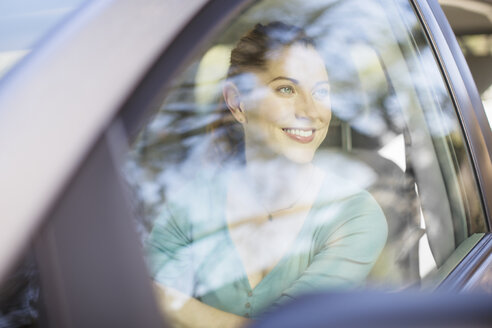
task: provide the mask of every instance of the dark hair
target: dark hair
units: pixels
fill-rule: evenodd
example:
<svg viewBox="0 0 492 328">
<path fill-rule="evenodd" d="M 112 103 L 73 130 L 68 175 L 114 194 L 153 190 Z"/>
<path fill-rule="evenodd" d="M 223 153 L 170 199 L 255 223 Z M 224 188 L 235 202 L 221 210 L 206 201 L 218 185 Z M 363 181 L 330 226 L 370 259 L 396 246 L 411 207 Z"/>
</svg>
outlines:
<svg viewBox="0 0 492 328">
<path fill-rule="evenodd" d="M 301 28 L 293 25 L 289 25 L 282 22 L 276 21 L 266 25 L 258 24 L 250 31 L 245 34 L 238 42 L 235 47 L 231 52 L 230 62 L 230 66 L 228 71 L 227 78 L 230 78 L 253 69 L 260 69 L 265 68 L 268 61 L 269 54 L 274 51 L 296 44 L 301 44 L 305 46 L 315 46 L 314 41 L 306 35 L 305 31 Z"/>
<path fill-rule="evenodd" d="M 227 74 L 227 79 L 234 82 L 241 91 L 246 92 L 251 89 L 252 85 L 245 85 L 239 77 L 245 73 L 266 68 L 268 62 L 272 53 L 292 45 L 299 44 L 306 46 L 315 46 L 314 41 L 308 37 L 306 33 L 302 28 L 277 21 L 265 25 L 256 24 L 254 28 L 242 36 L 231 52 L 230 65 Z M 245 163 L 244 150 L 244 136 L 242 127 L 236 122 L 223 100 L 219 108 L 220 114 L 220 119 L 209 127 L 214 136 L 216 149 L 219 154 L 219 158 L 224 161 L 234 160 L 240 163 Z"/>
</svg>

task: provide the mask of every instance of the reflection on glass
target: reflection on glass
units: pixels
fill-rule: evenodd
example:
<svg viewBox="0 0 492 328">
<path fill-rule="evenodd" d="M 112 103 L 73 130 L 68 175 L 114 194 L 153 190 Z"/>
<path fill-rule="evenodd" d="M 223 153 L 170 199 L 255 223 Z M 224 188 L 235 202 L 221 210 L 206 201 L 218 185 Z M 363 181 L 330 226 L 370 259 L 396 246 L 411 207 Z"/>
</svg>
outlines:
<svg viewBox="0 0 492 328">
<path fill-rule="evenodd" d="M 490 127 L 492 127 L 492 46 L 492 34 L 476 34 L 474 35 L 466 35 L 458 36 L 458 41 L 463 52 L 474 79 L 475 83 L 480 94 L 488 121 Z M 490 9 L 492 5 L 482 4 Z M 490 24 L 492 23 L 489 18 Z"/>
<path fill-rule="evenodd" d="M 192 326 L 197 322 L 218 326 L 220 321 L 233 327 L 310 291 L 375 287 L 394 290 L 420 285 L 422 279 L 439 271 L 456 247 L 473 233 L 484 230 L 484 221 L 469 160 L 455 111 L 430 47 L 409 3 L 398 0 L 321 0 L 309 1 L 260 1 L 237 19 L 211 43 L 209 49 L 175 81 L 160 110 L 135 141 L 125 171 L 137 197 L 141 232 L 150 269 L 162 307 L 176 323 Z"/>
<path fill-rule="evenodd" d="M 152 274 L 157 285 L 168 294 L 183 294 L 192 297 L 193 310 L 206 316 L 214 313 L 221 320 L 242 321 L 244 317 L 255 318 L 269 308 L 280 305 L 305 293 L 328 288 L 346 288 L 360 285 L 369 273 L 385 243 L 387 230 L 384 214 L 373 198 L 366 192 L 312 163 L 315 153 L 327 135 L 331 116 L 330 83 L 323 59 L 302 29 L 279 22 L 257 26 L 243 36 L 231 53 L 231 62 L 223 88 L 225 110 L 220 115 L 220 124 L 213 125 L 211 133 L 216 136 L 217 152 L 214 156 L 221 166 L 215 169 L 202 169 L 194 179 L 168 197 L 164 212 L 155 223 L 146 245 Z M 191 318 L 184 307 L 175 313 L 178 321 Z"/>
<path fill-rule="evenodd" d="M 0 327 L 37 327 L 40 314 L 40 280 L 38 268 L 35 262 L 33 250 L 29 249 L 23 256 L 22 260 L 16 266 L 12 272 L 2 284 L 0 287 Z"/>
</svg>

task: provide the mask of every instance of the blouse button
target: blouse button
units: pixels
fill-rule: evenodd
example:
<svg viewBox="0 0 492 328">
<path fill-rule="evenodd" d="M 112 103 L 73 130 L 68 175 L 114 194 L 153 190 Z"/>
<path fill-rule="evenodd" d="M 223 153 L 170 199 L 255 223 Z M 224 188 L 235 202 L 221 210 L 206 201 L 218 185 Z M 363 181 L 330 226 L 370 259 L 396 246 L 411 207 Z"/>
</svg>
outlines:
<svg viewBox="0 0 492 328">
<path fill-rule="evenodd" d="M 250 303 L 246 303 L 245 306 L 246 308 L 250 308 L 251 307 Z"/>
<path fill-rule="evenodd" d="M 253 295 L 252 291 L 249 291 L 248 294 L 249 298 L 250 297 Z"/>
</svg>

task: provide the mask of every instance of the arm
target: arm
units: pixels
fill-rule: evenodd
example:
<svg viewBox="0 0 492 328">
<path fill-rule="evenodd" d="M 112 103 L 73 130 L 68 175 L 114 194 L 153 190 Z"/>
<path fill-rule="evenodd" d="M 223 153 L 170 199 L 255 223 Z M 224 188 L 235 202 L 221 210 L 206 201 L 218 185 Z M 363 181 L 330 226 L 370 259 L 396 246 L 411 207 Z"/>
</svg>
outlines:
<svg viewBox="0 0 492 328">
<path fill-rule="evenodd" d="M 180 206 L 176 203 L 169 203 L 158 220 L 154 224 L 152 231 L 145 245 L 148 264 L 154 281 L 154 288 L 160 309 L 165 313 L 166 317 L 173 327 L 238 327 L 248 322 L 248 319 L 212 307 L 193 298 L 195 281 L 195 270 L 193 258 L 193 228 L 189 218 L 188 209 Z"/>
<path fill-rule="evenodd" d="M 201 328 L 212 327 L 216 328 L 227 327 L 240 327 L 246 325 L 250 320 L 240 316 L 219 310 L 201 302 L 194 298 L 188 296 L 172 288 L 164 286 L 158 283 L 154 283 L 158 304 L 160 309 L 172 323 L 172 327 L 195 328 Z"/>
<path fill-rule="evenodd" d="M 386 242 L 387 234 L 387 225 L 385 217 L 377 202 L 367 192 L 362 192 L 343 201 L 334 208 L 330 207 L 325 211 L 321 210 L 319 215 L 326 213 L 322 220 L 332 220 L 336 224 L 319 228 L 319 235 L 323 236 L 315 254 L 305 272 L 288 288 L 283 292 L 281 297 L 275 302 L 274 306 L 280 305 L 298 296 L 309 292 L 338 289 L 344 289 L 356 287 L 362 283 L 372 268 Z"/>
</svg>

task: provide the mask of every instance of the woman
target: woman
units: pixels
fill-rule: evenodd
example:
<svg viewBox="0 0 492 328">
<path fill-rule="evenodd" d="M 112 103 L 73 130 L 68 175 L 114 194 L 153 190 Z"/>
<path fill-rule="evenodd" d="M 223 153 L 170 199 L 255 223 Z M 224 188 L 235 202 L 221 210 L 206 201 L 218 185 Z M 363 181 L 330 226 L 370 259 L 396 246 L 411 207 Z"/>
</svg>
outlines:
<svg viewBox="0 0 492 328">
<path fill-rule="evenodd" d="M 147 244 L 149 263 L 162 306 L 178 325 L 226 327 L 239 325 L 271 308 L 282 304 L 304 293 L 321 289 L 350 288 L 361 284 L 376 260 L 386 240 L 387 226 L 382 210 L 368 193 L 350 187 L 334 175 L 315 166 L 312 161 L 316 151 L 326 136 L 331 118 L 329 79 L 323 60 L 312 42 L 300 28 L 277 22 L 264 26 L 259 24 L 242 38 L 232 51 L 227 81 L 223 90 L 223 97 L 232 118 L 241 128 L 242 147 L 235 154 L 239 161 L 230 161 L 218 175 L 205 175 L 168 199 L 165 212 L 155 225 Z"/>
</svg>

